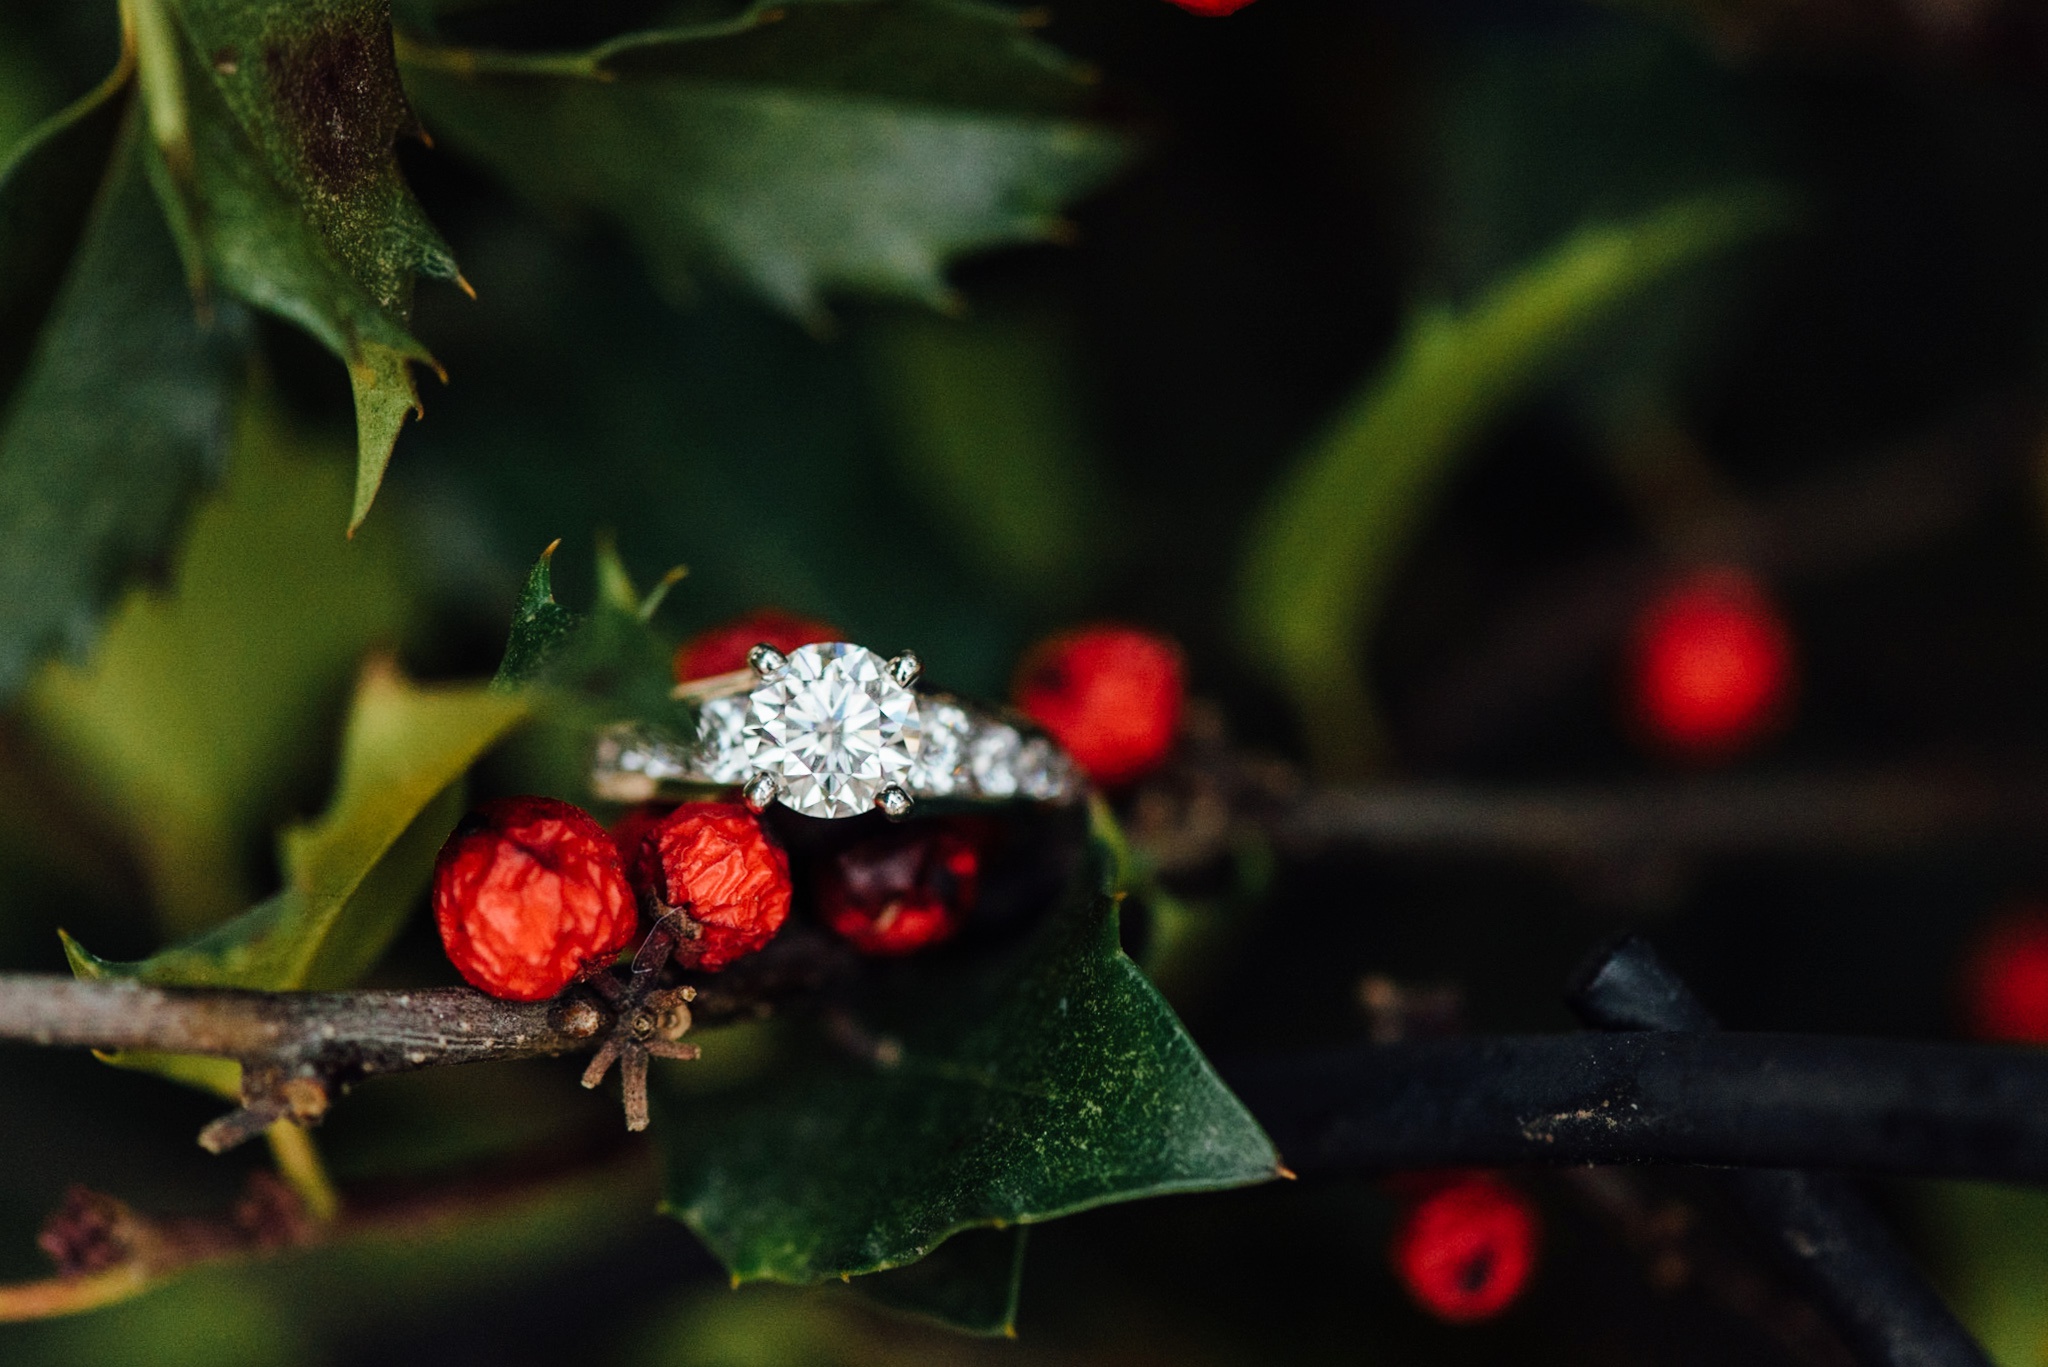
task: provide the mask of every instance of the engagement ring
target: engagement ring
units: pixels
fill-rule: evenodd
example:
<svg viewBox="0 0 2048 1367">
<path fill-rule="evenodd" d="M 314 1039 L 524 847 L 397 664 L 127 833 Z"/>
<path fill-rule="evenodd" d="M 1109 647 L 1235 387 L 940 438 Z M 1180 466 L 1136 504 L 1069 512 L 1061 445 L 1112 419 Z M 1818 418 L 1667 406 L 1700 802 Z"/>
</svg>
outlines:
<svg viewBox="0 0 2048 1367">
<path fill-rule="evenodd" d="M 826 818 L 852 817 L 877 808 L 893 819 L 904 818 L 921 798 L 979 802 L 1024 800 L 1058 803 L 1079 799 L 1086 784 L 1071 759 L 1049 738 L 1020 718 L 939 692 L 917 690 L 922 665 L 908 652 L 887 659 L 858 645 L 840 642 L 803 646 L 785 655 L 763 644 L 749 653 L 750 669 L 681 685 L 675 696 L 699 705 L 695 740 L 686 742 L 628 723 L 600 734 L 591 779 L 597 797 L 624 802 L 648 801 L 675 787 L 738 786 L 747 805 L 757 812 L 778 801 L 800 814 Z"/>
</svg>

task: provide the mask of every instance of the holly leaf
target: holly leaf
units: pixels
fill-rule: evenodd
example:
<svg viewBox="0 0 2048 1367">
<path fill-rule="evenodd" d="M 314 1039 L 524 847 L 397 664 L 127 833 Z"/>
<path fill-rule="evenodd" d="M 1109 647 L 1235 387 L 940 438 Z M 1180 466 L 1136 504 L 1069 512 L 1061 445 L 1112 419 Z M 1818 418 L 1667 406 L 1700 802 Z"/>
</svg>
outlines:
<svg viewBox="0 0 2048 1367">
<path fill-rule="evenodd" d="M 95 958 L 67 936 L 64 946 L 80 977 L 125 976 L 154 983 L 278 990 L 323 989 L 347 986 L 374 964 L 429 881 L 436 852 L 461 815 L 460 782 L 481 755 L 529 715 L 522 699 L 480 686 L 420 687 L 405 680 L 388 661 L 372 661 L 358 687 L 342 750 L 340 777 L 328 810 L 317 821 L 285 831 L 280 841 L 287 886 L 278 894 L 219 927 L 139 962 L 115 963 Z"/>
<path fill-rule="evenodd" d="M 1270 497 L 1255 527 L 1241 575 L 1241 633 L 1248 650 L 1292 693 L 1323 765 L 1336 772 L 1369 764 L 1377 747 L 1372 700 L 1360 667 L 1365 645 L 1394 570 L 1424 520 L 1422 511 L 1487 424 L 1558 370 L 1574 346 L 1647 289 L 1684 268 L 1784 221 L 1784 205 L 1778 196 L 1753 187 L 1677 201 L 1632 222 L 1588 227 L 1500 282 L 1464 310 L 1427 310 L 1415 316 L 1388 363 L 1342 410 Z"/>
<path fill-rule="evenodd" d="M 126 62 L 102 86 L 34 132 L 0 175 L 0 431 L 0 698 L 13 696 L 42 658 L 63 647 L 81 653 L 97 634 L 99 613 L 120 583 L 164 556 L 194 495 L 218 474 L 227 446 L 243 331 L 239 312 L 221 309 L 209 330 L 196 322 L 175 249 L 150 196 L 133 112 L 131 69 Z"/>
<path fill-rule="evenodd" d="M 581 729 L 616 721 L 641 721 L 676 735 L 694 734 L 694 713 L 688 705 L 672 697 L 672 646 L 651 628 L 650 618 L 683 572 L 674 569 L 645 596 L 640 595 L 608 539 L 599 541 L 597 559 L 598 598 L 589 614 L 578 614 L 562 606 L 553 596 L 551 559 L 559 542 L 548 547 L 529 575 L 516 607 L 506 649 L 492 686 L 502 689 L 537 688 L 561 723 Z"/>
<path fill-rule="evenodd" d="M 971 1229 L 955 1235 L 917 1263 L 854 1279 L 852 1289 L 877 1304 L 966 1333 L 987 1336 L 1014 1337 L 1028 1229 L 1024 1225 L 1003 1228 Z"/>
<path fill-rule="evenodd" d="M 349 530 L 359 526 L 372 503 L 404 418 L 421 410 L 410 366 L 433 359 L 407 329 L 414 279 L 420 275 L 460 281 L 455 261 L 402 179 L 393 151 L 397 138 L 417 129 L 393 62 L 388 0 L 132 0 L 143 99 L 150 115 L 150 169 L 194 285 L 204 293 L 217 288 L 303 327 L 345 363 L 355 395 L 359 459 Z"/>
<path fill-rule="evenodd" d="M 593 209 L 626 227 L 664 283 L 684 294 L 700 269 L 731 276 L 800 318 L 822 322 L 822 292 L 837 287 L 950 303 L 943 270 L 951 256 L 986 246 L 1058 237 L 1058 206 L 1103 181 L 1128 153 L 1124 140 L 1077 117 L 1089 93 L 1088 72 L 1028 35 L 1019 13 L 959 0 L 765 0 L 730 21 L 631 34 L 580 52 L 541 54 L 483 51 L 406 41 L 399 51 L 409 89 L 435 134 L 544 206 Z"/>
<path fill-rule="evenodd" d="M 493 681 L 495 686 L 508 689 L 535 680 L 577 632 L 582 619 L 555 600 L 552 583 L 552 558 L 559 545 L 558 541 L 548 546 L 529 574 L 516 605 L 504 655 Z"/>
<path fill-rule="evenodd" d="M 664 1155 L 665 1210 L 695 1231 L 738 1279 L 807 1282 L 910 1265 L 966 1229 L 1043 1221 L 1111 1202 L 1264 1182 L 1281 1171 L 1272 1144 L 1203 1057 L 1172 1012 L 1119 947 L 1116 900 L 1091 889 L 1052 914 L 1021 953 L 978 974 L 952 960 L 872 1004 L 834 1034 L 870 1041 L 862 1058 L 817 1036 L 789 1067 L 717 1098 L 715 1106 L 682 1092 L 658 1094 L 657 1136 Z"/>
</svg>

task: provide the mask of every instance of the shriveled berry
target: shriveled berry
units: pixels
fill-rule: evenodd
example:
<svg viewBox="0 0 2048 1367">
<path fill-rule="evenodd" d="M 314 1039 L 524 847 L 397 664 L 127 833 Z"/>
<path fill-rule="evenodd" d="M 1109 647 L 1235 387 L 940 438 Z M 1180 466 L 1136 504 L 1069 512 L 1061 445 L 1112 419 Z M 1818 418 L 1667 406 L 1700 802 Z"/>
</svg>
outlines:
<svg viewBox="0 0 2048 1367">
<path fill-rule="evenodd" d="M 433 899 L 437 923 L 448 957 L 465 979 L 490 995 L 513 1000 L 541 1000 L 554 996 L 574 980 L 604 967 L 633 942 L 638 923 L 637 906 L 612 839 L 591 816 L 570 804 L 541 796 L 494 799 L 469 814 L 442 848 L 436 866 Z"/>
<path fill-rule="evenodd" d="M 748 654 L 755 645 L 765 643 L 785 654 L 804 645 L 845 639 L 839 629 L 829 624 L 766 607 L 696 635 L 679 646 L 674 657 L 674 673 L 680 683 L 740 670 L 748 666 Z"/>
<path fill-rule="evenodd" d="M 1123 626 L 1099 625 L 1056 636 L 1041 643 L 1028 654 L 1017 679 L 1014 697 L 1019 708 L 1045 728 L 1095 782 L 1112 787 L 1136 778 L 1159 765 L 1170 751 L 1179 728 L 1185 694 L 1183 663 L 1178 645 L 1166 637 Z"/>
<path fill-rule="evenodd" d="M 2029 906 L 2012 910 L 1991 923 L 1977 938 L 1966 962 L 1964 979 L 1965 1003 L 1972 1035 L 1981 1039 L 2030 1043 L 2048 1043 L 2048 908 Z"/>
<path fill-rule="evenodd" d="M 713 971 L 765 946 L 787 921 L 793 888 L 786 854 L 769 836 L 754 813 L 739 804 L 693 803 L 677 807 L 642 840 L 643 855 L 635 863 L 641 891 L 656 908 L 680 908 L 701 927 L 700 934 L 677 949 L 677 960 L 690 967 Z"/>
<path fill-rule="evenodd" d="M 1738 569 L 1714 568 L 1688 576 L 1654 601 L 1639 617 L 1632 644 L 1629 681 L 1634 709 L 1653 741 L 1684 756 L 1699 759 L 1721 758 L 1747 747 L 1783 719 L 1793 690 L 1795 665 L 1792 631 L 1766 589 L 1751 575 Z"/>
<path fill-rule="evenodd" d="M 1495 1175 L 1467 1175 L 1451 1180 L 1415 1200 L 1405 1212 L 1395 1232 L 1390 1250 L 1391 1263 L 1402 1285 L 1421 1308 L 1440 1319 L 1454 1323 L 1475 1322 L 1501 1313 L 1521 1295 L 1534 1269 L 1541 1227 L 1533 1205 L 1517 1188 Z"/>
<path fill-rule="evenodd" d="M 903 955 L 950 938 L 971 914 L 978 897 L 984 826 L 972 818 L 945 821 L 933 820 L 882 832 L 846 848 L 822 865 L 817 882 L 818 907 L 827 926 L 865 953 L 883 956 Z"/>
</svg>

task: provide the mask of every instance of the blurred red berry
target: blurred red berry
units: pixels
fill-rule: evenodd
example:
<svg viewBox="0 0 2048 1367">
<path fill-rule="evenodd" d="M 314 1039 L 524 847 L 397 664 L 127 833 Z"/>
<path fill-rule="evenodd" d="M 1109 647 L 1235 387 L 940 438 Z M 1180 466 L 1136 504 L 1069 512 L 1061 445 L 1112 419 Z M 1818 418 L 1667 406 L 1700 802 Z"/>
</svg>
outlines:
<svg viewBox="0 0 2048 1367">
<path fill-rule="evenodd" d="M 843 850 L 822 866 L 817 887 L 820 912 L 829 927 L 867 954 L 889 956 L 906 954 L 950 938 L 972 912 L 978 896 L 982 838 L 982 823 L 967 819 L 952 821 L 929 821 L 883 832 Z"/>
<path fill-rule="evenodd" d="M 443 847 L 436 864 L 433 899 L 437 923 L 448 957 L 465 979 L 490 995 L 513 1000 L 541 1000 L 554 996 L 574 980 L 604 967 L 633 941 L 638 922 L 637 907 L 611 837 L 592 817 L 570 804 L 543 797 L 513 797 L 485 803 L 467 816 Z"/>
<path fill-rule="evenodd" d="M 1059 635 L 1042 642 L 1028 654 L 1018 676 L 1014 696 L 1019 708 L 1048 731 L 1094 781 L 1107 787 L 1127 782 L 1160 765 L 1171 749 L 1179 727 L 1184 701 L 1183 661 L 1178 645 L 1166 637 L 1126 627 L 1101 625 Z"/>
<path fill-rule="evenodd" d="M 1476 1322 L 1497 1315 L 1515 1301 L 1527 1285 L 1535 1265 L 1541 1227 L 1532 1204 L 1516 1187 L 1492 1175 L 1468 1175 L 1451 1180 L 1415 1200 L 1406 1210 L 1394 1234 L 1390 1254 L 1394 1270 L 1411 1297 L 1427 1312 L 1450 1323 Z"/>
<path fill-rule="evenodd" d="M 1636 714 L 1656 742 L 1684 756 L 1699 759 L 1721 758 L 1747 747 L 1783 719 L 1794 685 L 1794 644 L 1789 625 L 1764 587 L 1744 570 L 1717 568 L 1690 575 L 1649 604 L 1637 620 L 1630 662 L 1630 685 Z"/>
<path fill-rule="evenodd" d="M 787 857 L 752 812 L 739 804 L 691 803 L 675 808 L 643 835 L 631 863 L 637 887 L 653 908 L 680 908 L 701 927 L 701 935 L 679 947 L 675 958 L 684 965 L 711 972 L 764 947 L 787 920 L 793 890 Z"/>
<path fill-rule="evenodd" d="M 767 607 L 694 636 L 678 647 L 674 657 L 674 673 L 680 683 L 747 668 L 748 654 L 754 645 L 765 643 L 784 653 L 808 644 L 843 640 L 843 635 L 837 627 Z"/>
<path fill-rule="evenodd" d="M 1965 964 L 1964 991 L 1971 1034 L 1981 1039 L 2048 1044 L 2048 908 L 2029 906 L 2011 911 L 1991 923 L 1977 938 Z"/>
<path fill-rule="evenodd" d="M 1173 4 L 1197 15 L 1217 17 L 1228 15 L 1250 4 L 1253 0 L 1168 0 Z"/>
</svg>

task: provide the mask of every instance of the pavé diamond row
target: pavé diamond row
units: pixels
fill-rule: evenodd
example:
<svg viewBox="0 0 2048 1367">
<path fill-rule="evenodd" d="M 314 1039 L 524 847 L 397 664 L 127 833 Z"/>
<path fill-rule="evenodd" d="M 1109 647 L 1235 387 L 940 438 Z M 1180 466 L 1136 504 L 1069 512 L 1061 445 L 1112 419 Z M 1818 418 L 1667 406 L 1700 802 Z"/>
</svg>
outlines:
<svg viewBox="0 0 2048 1367">
<path fill-rule="evenodd" d="M 878 808 L 895 818 L 907 815 L 917 799 L 1065 802 L 1079 797 L 1085 786 L 1070 758 L 1042 733 L 947 694 L 915 691 L 921 666 L 909 653 L 889 659 L 849 642 L 802 646 L 786 655 L 757 646 L 748 672 L 687 685 L 679 692 L 699 701 L 699 731 L 693 744 L 661 738 L 633 726 L 614 728 L 601 735 L 591 781 L 598 796 L 627 802 L 656 797 L 666 786 L 738 785 L 756 811 L 777 800 L 801 814 L 829 818 L 850 817 Z"/>
</svg>

